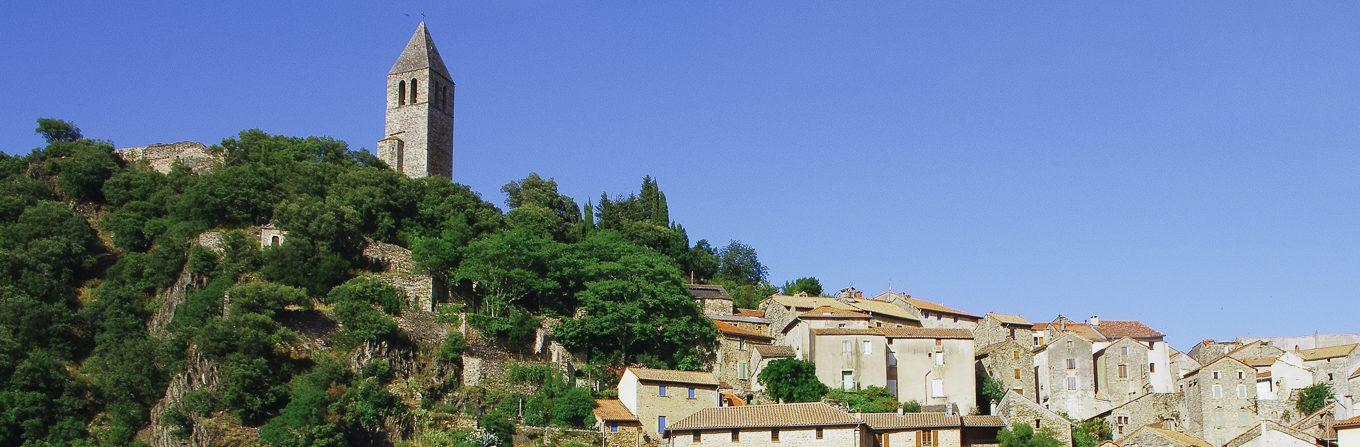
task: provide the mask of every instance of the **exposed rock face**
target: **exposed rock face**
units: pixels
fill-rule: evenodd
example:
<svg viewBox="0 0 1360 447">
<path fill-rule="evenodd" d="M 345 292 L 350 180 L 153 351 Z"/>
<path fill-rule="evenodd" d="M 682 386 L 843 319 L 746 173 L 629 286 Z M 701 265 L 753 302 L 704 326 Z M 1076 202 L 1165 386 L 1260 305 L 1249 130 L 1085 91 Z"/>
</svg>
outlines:
<svg viewBox="0 0 1360 447">
<path fill-rule="evenodd" d="M 179 142 L 164 144 L 155 144 L 147 146 L 122 148 L 116 151 L 126 162 L 145 161 L 155 170 L 162 173 L 168 173 L 173 165 L 178 161 L 195 173 L 208 173 L 223 161 L 222 157 L 218 154 L 214 154 L 207 146 L 196 142 Z"/>
<path fill-rule="evenodd" d="M 187 299 L 190 288 L 198 283 L 196 276 L 185 267 L 176 280 L 169 288 L 159 292 L 158 296 L 162 305 L 157 309 L 148 322 L 148 332 L 154 337 L 159 337 L 163 335 L 166 327 L 174 317 L 177 307 Z"/>
<path fill-rule="evenodd" d="M 154 447 L 203 446 L 214 445 L 213 440 L 218 437 L 208 424 L 195 423 L 191 432 L 187 437 L 181 438 L 171 434 L 172 428 L 162 425 L 161 421 L 167 410 L 181 403 L 185 394 L 196 389 L 215 390 L 218 384 L 219 376 L 217 366 L 198 351 L 197 346 L 190 346 L 185 369 L 171 377 L 164 397 L 151 410 L 151 422 L 140 438 Z"/>
</svg>

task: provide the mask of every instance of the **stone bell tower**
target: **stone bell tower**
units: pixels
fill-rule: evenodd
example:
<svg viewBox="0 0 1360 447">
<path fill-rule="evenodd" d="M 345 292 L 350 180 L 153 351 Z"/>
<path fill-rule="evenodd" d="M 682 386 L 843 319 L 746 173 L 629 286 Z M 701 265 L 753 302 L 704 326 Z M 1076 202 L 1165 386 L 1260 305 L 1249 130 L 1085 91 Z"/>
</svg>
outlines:
<svg viewBox="0 0 1360 447">
<path fill-rule="evenodd" d="M 441 176 L 452 178 L 454 92 L 455 86 L 436 48 L 424 22 L 422 21 L 387 75 L 386 116 L 385 137 L 377 143 L 378 157 L 394 169 L 410 177 Z"/>
</svg>

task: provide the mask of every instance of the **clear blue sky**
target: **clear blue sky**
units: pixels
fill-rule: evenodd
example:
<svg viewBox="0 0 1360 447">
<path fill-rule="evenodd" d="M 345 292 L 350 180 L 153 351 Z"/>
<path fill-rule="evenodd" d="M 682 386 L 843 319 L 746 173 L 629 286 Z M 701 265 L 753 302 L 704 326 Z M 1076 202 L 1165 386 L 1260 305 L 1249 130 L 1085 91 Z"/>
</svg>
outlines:
<svg viewBox="0 0 1360 447">
<path fill-rule="evenodd" d="M 423 14 L 458 85 L 454 176 L 497 204 L 503 201 L 497 187 L 532 171 L 553 177 L 578 201 L 637 188 L 644 173 L 658 176 L 673 215 L 696 239 L 741 240 L 757 247 L 775 282 L 813 274 L 832 290 L 852 284 L 871 293 L 890 288 L 972 311 L 1018 312 L 1035 321 L 1063 315 L 1146 320 L 1183 349 L 1200 338 L 1355 331 L 1360 280 L 1360 4 L 1353 2 L 873 2 L 630 2 L 511 2 L 410 3 L 188 2 L 203 5 L 39 2 L 0 2 L 0 148 L 13 154 L 38 146 L 32 119 L 46 115 L 74 120 L 89 135 L 125 146 L 184 140 L 214 143 L 247 127 L 293 135 L 326 135 L 369 149 L 382 134 L 384 76 Z"/>
</svg>

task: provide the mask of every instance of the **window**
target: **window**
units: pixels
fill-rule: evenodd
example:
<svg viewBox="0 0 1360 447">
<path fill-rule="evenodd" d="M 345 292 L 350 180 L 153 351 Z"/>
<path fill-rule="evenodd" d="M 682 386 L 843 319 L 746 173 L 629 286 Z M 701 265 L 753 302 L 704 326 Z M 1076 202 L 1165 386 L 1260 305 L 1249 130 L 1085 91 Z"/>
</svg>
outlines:
<svg viewBox="0 0 1360 447">
<path fill-rule="evenodd" d="M 280 241 L 281 241 L 280 237 L 277 235 L 275 235 L 271 237 L 271 246 L 276 247 L 280 245 Z"/>
<path fill-rule="evenodd" d="M 1033 424 L 1035 429 L 1041 428 L 1041 419 L 1035 419 Z"/>
<path fill-rule="evenodd" d="M 771 442 L 779 442 L 780 440 L 780 430 L 777 428 L 773 428 L 775 429 L 771 429 Z"/>
<path fill-rule="evenodd" d="M 1242 371 L 1237 371 L 1237 379 L 1242 380 L 1245 378 L 1245 373 Z"/>
<path fill-rule="evenodd" d="M 1247 388 L 1245 384 L 1238 384 L 1237 387 L 1237 392 L 1238 398 L 1247 398 Z"/>
<path fill-rule="evenodd" d="M 1221 372 L 1219 371 L 1213 371 L 1212 375 L 1213 379 L 1215 379 L 1216 380 L 1221 378 Z"/>
<path fill-rule="evenodd" d="M 1220 428 L 1224 426 L 1224 414 L 1222 410 L 1216 410 L 1214 414 L 1214 420 L 1215 426 Z"/>
<path fill-rule="evenodd" d="M 658 416 L 657 422 L 658 432 L 664 434 L 667 426 L 667 421 L 666 416 Z"/>
<path fill-rule="evenodd" d="M 410 104 L 417 104 L 418 92 L 418 80 L 413 78 L 410 84 Z"/>
<path fill-rule="evenodd" d="M 938 339 L 938 338 L 934 340 L 935 346 L 938 347 L 942 346 L 942 339 Z"/>
<path fill-rule="evenodd" d="M 821 440 L 819 439 L 823 439 L 824 434 L 823 430 L 824 429 L 819 427 L 815 429 L 815 438 Z"/>
<path fill-rule="evenodd" d="M 1077 378 L 1074 376 L 1067 376 L 1067 390 L 1077 390 Z"/>
<path fill-rule="evenodd" d="M 701 441 L 701 432 L 696 430 L 692 432 L 692 442 L 695 443 L 700 443 Z"/>
<path fill-rule="evenodd" d="M 944 356 L 942 351 L 936 351 L 933 355 L 934 362 L 936 366 L 942 366 L 944 363 Z"/>
<path fill-rule="evenodd" d="M 618 431 L 618 422 L 616 421 L 611 421 L 609 427 L 610 432 L 613 433 L 617 433 Z"/>
<path fill-rule="evenodd" d="M 841 376 L 842 374 L 842 381 L 841 386 L 843 390 L 850 390 L 854 388 L 854 384 L 853 371 L 847 370 L 843 370 Z"/>
<path fill-rule="evenodd" d="M 740 440 L 740 431 L 737 429 L 732 429 L 730 433 L 730 438 L 731 442 L 739 442 Z"/>
<path fill-rule="evenodd" d="M 1020 359 L 1020 353 L 1018 350 L 1013 352 L 1013 359 L 1018 360 Z"/>
<path fill-rule="evenodd" d="M 925 446 L 935 446 L 934 431 L 932 430 L 921 430 L 919 433 L 920 445 Z"/>
<path fill-rule="evenodd" d="M 662 397 L 666 397 L 667 395 L 667 385 L 659 385 L 658 388 L 658 396 Z"/>
<path fill-rule="evenodd" d="M 1077 369 L 1076 368 L 1076 359 L 1074 358 L 1070 358 L 1066 359 L 1066 369 L 1071 370 Z"/>
<path fill-rule="evenodd" d="M 1072 350 L 1074 345 L 1072 340 L 1067 340 L 1065 344 L 1067 349 L 1070 351 Z"/>
<path fill-rule="evenodd" d="M 935 397 L 939 398 L 946 397 L 945 394 L 944 387 L 942 379 L 931 379 L 931 387 L 932 397 Z"/>
<path fill-rule="evenodd" d="M 1126 379 L 1128 377 L 1127 372 L 1127 364 L 1118 364 L 1118 378 L 1122 379 Z"/>
<path fill-rule="evenodd" d="M 1017 379 L 1021 379 L 1021 369 L 1016 367 L 1013 371 L 1013 378 L 1019 380 Z"/>
<path fill-rule="evenodd" d="M 872 350 L 872 342 L 868 340 L 862 341 L 862 353 L 865 355 L 870 355 Z"/>
<path fill-rule="evenodd" d="M 1155 363 L 1149 363 L 1148 365 L 1149 371 L 1150 373 L 1154 373 L 1156 372 Z"/>
<path fill-rule="evenodd" d="M 1015 339 L 1016 337 L 1016 329 L 1014 328 L 1010 328 L 1009 331 L 1009 335 L 1011 339 Z"/>
<path fill-rule="evenodd" d="M 743 362 L 738 364 L 738 379 L 745 380 L 749 379 L 748 364 L 749 363 Z"/>
<path fill-rule="evenodd" d="M 398 105 L 406 105 L 406 81 L 400 81 L 399 86 Z"/>
<path fill-rule="evenodd" d="M 1212 386 L 1212 394 L 1213 398 L 1218 399 L 1223 397 L 1222 389 L 1221 385 L 1216 384 Z"/>
<path fill-rule="evenodd" d="M 842 343 L 842 353 L 846 355 L 850 354 L 851 352 L 851 342 L 848 340 L 844 340 Z"/>
<path fill-rule="evenodd" d="M 1128 355 L 1128 347 L 1126 346 L 1121 346 L 1120 351 L 1122 356 L 1123 355 Z"/>
<path fill-rule="evenodd" d="M 692 386 L 687 388 L 687 398 L 692 399 L 696 398 L 696 391 L 695 387 Z"/>
<path fill-rule="evenodd" d="M 746 350 L 746 346 L 744 340 L 738 340 L 737 343 L 737 347 L 739 351 L 744 351 Z"/>
<path fill-rule="evenodd" d="M 1328 381 L 1332 381 L 1334 380 L 1334 376 L 1333 373 L 1328 373 L 1328 377 L 1327 379 Z"/>
<path fill-rule="evenodd" d="M 1126 428 L 1129 424 L 1129 416 L 1116 416 L 1115 420 L 1116 424 L 1115 431 L 1116 429 L 1116 434 L 1123 435 L 1125 432 Z"/>
</svg>

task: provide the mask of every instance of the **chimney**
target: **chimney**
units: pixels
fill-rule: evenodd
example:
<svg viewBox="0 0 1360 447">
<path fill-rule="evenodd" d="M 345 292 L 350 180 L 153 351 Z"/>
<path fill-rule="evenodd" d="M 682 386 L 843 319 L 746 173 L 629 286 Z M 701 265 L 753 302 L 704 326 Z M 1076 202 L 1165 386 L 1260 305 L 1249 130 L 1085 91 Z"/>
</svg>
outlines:
<svg viewBox="0 0 1360 447">
<path fill-rule="evenodd" d="M 1100 319 L 1098 315 L 1092 315 L 1088 320 L 1088 324 L 1093 327 L 1098 327 L 1100 323 Z"/>
<path fill-rule="evenodd" d="M 899 405 L 896 411 L 897 416 L 903 416 L 904 414 L 904 409 L 903 407 Z"/>
<path fill-rule="evenodd" d="M 863 292 L 861 291 L 856 290 L 854 293 L 854 297 L 857 299 L 861 299 L 863 296 Z"/>
<path fill-rule="evenodd" d="M 945 415 L 948 416 L 954 416 L 955 414 L 955 410 L 956 410 L 955 406 L 952 402 L 950 403 L 946 403 L 945 406 Z"/>
</svg>

